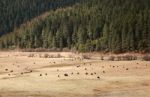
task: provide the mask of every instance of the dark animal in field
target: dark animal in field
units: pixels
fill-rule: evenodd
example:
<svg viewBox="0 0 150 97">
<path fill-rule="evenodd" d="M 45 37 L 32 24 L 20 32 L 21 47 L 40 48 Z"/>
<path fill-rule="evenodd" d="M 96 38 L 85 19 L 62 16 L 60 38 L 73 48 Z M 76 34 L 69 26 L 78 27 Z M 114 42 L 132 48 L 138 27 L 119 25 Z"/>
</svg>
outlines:
<svg viewBox="0 0 150 97">
<path fill-rule="evenodd" d="M 99 75 L 97 78 L 98 79 L 100 79 Z"/>
<path fill-rule="evenodd" d="M 85 74 L 88 75 L 87 71 Z"/>
<path fill-rule="evenodd" d="M 135 68 L 138 69 L 138 67 Z"/>
<path fill-rule="evenodd" d="M 13 70 L 9 71 L 12 72 L 13 72 Z"/>
<path fill-rule="evenodd" d="M 64 76 L 68 76 L 68 74 L 64 74 Z"/>
<path fill-rule="evenodd" d="M 103 73 L 106 73 L 104 70 Z"/>
<path fill-rule="evenodd" d="M 81 66 L 79 65 L 76 67 L 79 68 Z"/>
</svg>

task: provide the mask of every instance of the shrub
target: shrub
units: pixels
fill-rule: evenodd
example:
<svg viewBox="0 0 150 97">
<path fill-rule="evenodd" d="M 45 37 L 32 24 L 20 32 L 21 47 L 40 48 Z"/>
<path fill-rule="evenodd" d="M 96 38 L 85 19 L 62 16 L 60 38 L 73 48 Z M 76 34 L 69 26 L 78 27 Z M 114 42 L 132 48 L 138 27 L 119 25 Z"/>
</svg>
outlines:
<svg viewBox="0 0 150 97">
<path fill-rule="evenodd" d="M 82 59 L 91 59 L 90 56 L 86 55 L 81 56 L 84 58 Z"/>
<path fill-rule="evenodd" d="M 44 58 L 49 58 L 49 54 L 44 54 Z"/>
<path fill-rule="evenodd" d="M 124 55 L 126 56 L 122 56 L 122 60 L 126 61 L 130 61 L 134 59 L 131 58 L 134 56 L 130 55 Z"/>
<path fill-rule="evenodd" d="M 133 60 L 137 60 L 138 59 L 137 56 L 133 56 L 132 59 Z"/>
<path fill-rule="evenodd" d="M 105 57 L 101 56 L 101 60 L 104 60 L 104 58 Z"/>
<path fill-rule="evenodd" d="M 142 58 L 142 60 L 146 61 L 150 61 L 150 55 L 144 55 Z"/>
<path fill-rule="evenodd" d="M 121 61 L 121 56 L 117 56 L 117 60 L 120 61 Z"/>
<path fill-rule="evenodd" d="M 34 54 L 29 54 L 28 58 L 29 57 L 34 57 Z"/>
<path fill-rule="evenodd" d="M 58 55 L 55 57 L 60 58 L 62 57 L 61 54 L 56 54 Z"/>
<path fill-rule="evenodd" d="M 111 56 L 107 59 L 110 61 L 114 61 L 115 59 L 115 57 L 113 56 Z"/>
</svg>

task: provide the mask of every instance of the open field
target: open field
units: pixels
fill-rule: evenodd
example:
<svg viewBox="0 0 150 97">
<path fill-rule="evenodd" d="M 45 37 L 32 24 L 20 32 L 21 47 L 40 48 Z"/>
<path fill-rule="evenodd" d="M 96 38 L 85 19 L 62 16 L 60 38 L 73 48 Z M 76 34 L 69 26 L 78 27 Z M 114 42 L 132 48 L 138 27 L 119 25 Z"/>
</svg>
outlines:
<svg viewBox="0 0 150 97">
<path fill-rule="evenodd" d="M 69 53 L 46 53 L 42 52 L 40 53 L 18 52 L 0 52 L 0 97 L 150 97 L 150 61 L 142 61 L 138 60 L 132 61 L 109 61 L 96 59 L 84 59 L 77 54 Z"/>
</svg>

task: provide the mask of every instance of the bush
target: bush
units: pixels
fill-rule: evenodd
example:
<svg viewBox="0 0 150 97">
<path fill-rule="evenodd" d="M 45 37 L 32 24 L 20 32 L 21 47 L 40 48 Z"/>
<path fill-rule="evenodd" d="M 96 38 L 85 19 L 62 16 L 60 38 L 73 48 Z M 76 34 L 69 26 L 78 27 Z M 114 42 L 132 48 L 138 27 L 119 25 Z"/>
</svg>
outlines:
<svg viewBox="0 0 150 97">
<path fill-rule="evenodd" d="M 86 48 L 84 44 L 80 44 L 78 48 L 78 51 L 81 52 L 86 52 Z"/>
<path fill-rule="evenodd" d="M 83 59 L 91 59 L 91 57 L 87 55 L 83 55 L 83 57 L 82 55 Z"/>
<path fill-rule="evenodd" d="M 101 60 L 104 60 L 104 56 L 101 56 Z"/>
<path fill-rule="evenodd" d="M 29 57 L 34 57 L 34 54 L 29 54 L 28 58 Z"/>
<path fill-rule="evenodd" d="M 44 54 L 44 58 L 49 58 L 49 54 Z"/>
<path fill-rule="evenodd" d="M 110 61 L 114 61 L 115 59 L 115 57 L 113 56 L 111 56 L 107 59 Z"/>
<path fill-rule="evenodd" d="M 61 58 L 62 57 L 61 54 L 57 54 L 56 57 L 57 58 Z"/>
<path fill-rule="evenodd" d="M 121 59 L 122 61 L 121 56 L 117 56 L 117 61 L 121 61 Z"/>
<path fill-rule="evenodd" d="M 137 56 L 133 56 L 132 59 L 133 60 L 137 60 L 138 59 Z"/>
<path fill-rule="evenodd" d="M 132 57 L 134 56 L 130 55 L 124 55 L 126 56 L 122 56 L 122 60 L 126 61 L 130 61 L 134 59 Z"/>
<path fill-rule="evenodd" d="M 150 55 L 144 55 L 142 58 L 142 60 L 146 61 L 150 61 Z"/>
</svg>

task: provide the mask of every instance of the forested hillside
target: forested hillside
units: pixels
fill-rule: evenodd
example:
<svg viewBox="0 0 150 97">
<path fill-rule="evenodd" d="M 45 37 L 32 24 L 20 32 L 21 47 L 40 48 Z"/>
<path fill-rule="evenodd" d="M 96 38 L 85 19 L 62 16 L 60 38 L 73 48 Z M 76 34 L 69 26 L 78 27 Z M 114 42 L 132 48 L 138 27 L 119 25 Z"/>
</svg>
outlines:
<svg viewBox="0 0 150 97">
<path fill-rule="evenodd" d="M 66 48 L 81 51 L 96 51 L 113 52 L 118 53 L 134 51 L 139 52 L 143 51 L 146 52 L 150 52 L 150 0 L 80 0 L 81 2 L 74 5 L 72 7 L 60 8 L 54 11 L 50 11 L 48 16 L 43 19 L 39 19 L 32 21 L 30 26 L 25 27 L 21 27 L 19 30 L 7 35 L 4 35 L 0 40 L 0 47 L 3 49 L 16 49 L 14 48 L 29 49 L 41 48 L 52 49 L 61 49 Z M 66 1 L 68 0 L 63 0 Z"/>
<path fill-rule="evenodd" d="M 50 9 L 54 10 L 58 8 L 67 6 L 71 5 L 75 3 L 80 0 L 0 0 L 0 24 L 1 22 L 0 27 L 0 35 L 5 34 L 5 33 L 13 31 L 13 29 L 19 27 L 20 25 L 21 24 L 41 14 L 46 11 L 50 10 Z"/>
</svg>

